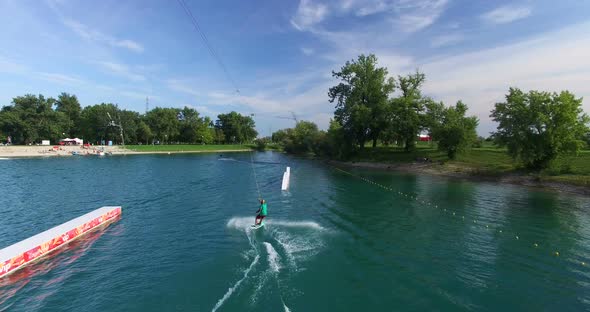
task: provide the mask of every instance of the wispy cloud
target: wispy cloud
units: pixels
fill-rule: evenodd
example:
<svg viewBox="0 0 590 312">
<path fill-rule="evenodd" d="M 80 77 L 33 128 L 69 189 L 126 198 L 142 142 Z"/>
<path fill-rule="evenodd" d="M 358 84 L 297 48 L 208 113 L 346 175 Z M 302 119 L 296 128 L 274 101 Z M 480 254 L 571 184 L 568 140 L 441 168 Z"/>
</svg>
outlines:
<svg viewBox="0 0 590 312">
<path fill-rule="evenodd" d="M 63 24 L 84 39 L 90 41 L 108 45 L 114 47 L 120 48 L 124 48 L 134 52 L 140 53 L 144 51 L 144 47 L 140 44 L 134 41 L 127 39 L 119 39 L 109 35 L 103 33 L 97 30 L 89 28 L 89 27 L 77 21 L 70 19 L 63 19 Z"/>
<path fill-rule="evenodd" d="M 409 33 L 413 33 L 421 30 L 433 24 L 441 15 L 444 11 L 449 0 L 401 0 L 396 6 L 396 10 L 400 15 L 394 20 L 394 24 L 403 31 Z"/>
<path fill-rule="evenodd" d="M 520 43 L 492 48 L 470 53 L 465 53 L 424 63 L 420 66 L 427 76 L 426 91 L 437 99 L 450 103 L 463 99 L 470 107 L 470 112 L 477 114 L 482 121 L 481 133 L 492 130 L 493 125 L 489 118 L 489 113 L 495 102 L 503 100 L 503 96 L 512 85 L 526 90 L 530 89 L 552 91 L 570 90 L 575 94 L 586 99 L 590 98 L 590 63 L 584 55 L 590 55 L 590 38 L 586 35 L 590 30 L 590 23 L 586 23 L 526 40 Z M 585 111 L 590 111 L 590 101 L 585 100 L 584 107 Z"/>
<path fill-rule="evenodd" d="M 494 24 L 504 24 L 529 17 L 532 13 L 532 8 L 527 6 L 514 6 L 511 5 L 499 7 L 482 15 L 481 18 L 485 21 Z"/>
<path fill-rule="evenodd" d="M 340 1 L 332 0 L 320 2 L 312 0 L 301 0 L 295 14 L 291 20 L 291 24 L 297 29 L 301 31 L 308 31 L 313 30 L 321 23 L 332 16 L 347 14 L 354 16 L 361 17 L 383 13 L 391 13 L 395 15 L 393 19 L 395 26 L 408 33 L 412 33 L 425 28 L 433 24 L 440 16 L 446 7 L 449 0 L 352 0 Z"/>
<path fill-rule="evenodd" d="M 64 74 L 56 73 L 40 72 L 36 72 L 38 73 L 34 73 L 38 78 L 51 82 L 66 85 L 78 85 L 83 84 L 86 82 L 85 81 L 79 78 Z"/>
<path fill-rule="evenodd" d="M 102 68 L 102 70 L 110 74 L 128 79 L 134 81 L 145 81 L 146 77 L 140 74 L 133 72 L 130 67 L 124 64 L 106 61 L 95 62 Z"/>
<path fill-rule="evenodd" d="M 323 20 L 327 14 L 328 10 L 327 6 L 323 4 L 315 3 L 311 0 L 301 0 L 298 7 L 297 11 L 295 15 L 291 20 L 291 24 L 297 29 L 302 31 L 307 30 Z"/>
<path fill-rule="evenodd" d="M 308 56 L 313 54 L 314 53 L 314 49 L 310 48 L 303 47 L 302 46 L 301 51 L 303 54 Z"/>
<path fill-rule="evenodd" d="M 434 37 L 431 41 L 431 46 L 435 48 L 451 45 L 456 44 L 463 41 L 465 38 L 463 34 L 457 33 L 453 33 L 455 34 L 447 34 L 436 37 Z"/>
<path fill-rule="evenodd" d="M 195 96 L 201 96 L 205 95 L 204 93 L 199 91 L 195 88 L 195 84 L 190 82 L 190 81 L 182 79 L 167 79 L 166 83 L 169 89 L 180 92 Z"/>
<path fill-rule="evenodd" d="M 0 72 L 5 73 L 23 73 L 27 71 L 28 71 L 28 67 L 13 59 L 0 55 Z"/>
</svg>

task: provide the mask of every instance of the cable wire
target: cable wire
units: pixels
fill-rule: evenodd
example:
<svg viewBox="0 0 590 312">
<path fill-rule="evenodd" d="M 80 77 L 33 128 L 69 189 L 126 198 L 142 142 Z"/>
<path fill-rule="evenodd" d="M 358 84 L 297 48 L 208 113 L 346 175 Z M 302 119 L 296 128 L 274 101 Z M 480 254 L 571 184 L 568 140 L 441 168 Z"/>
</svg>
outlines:
<svg viewBox="0 0 590 312">
<path fill-rule="evenodd" d="M 240 93 L 239 89 L 235 81 L 229 72 L 222 59 L 215 50 L 210 43 L 207 37 L 199 25 L 197 20 L 189 8 L 184 0 L 176 0 L 184 10 L 194 27 L 200 36 L 203 42 L 209 53 L 217 62 L 220 67 L 221 67 L 227 78 L 231 83 L 237 93 Z"/>
</svg>

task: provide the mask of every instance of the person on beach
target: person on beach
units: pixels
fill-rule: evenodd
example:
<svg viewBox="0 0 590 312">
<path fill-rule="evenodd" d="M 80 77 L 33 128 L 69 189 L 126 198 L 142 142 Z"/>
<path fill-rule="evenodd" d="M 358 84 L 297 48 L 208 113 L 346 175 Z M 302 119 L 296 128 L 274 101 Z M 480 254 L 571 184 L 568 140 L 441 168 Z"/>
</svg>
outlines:
<svg viewBox="0 0 590 312">
<path fill-rule="evenodd" d="M 255 221 L 255 225 L 260 225 L 260 224 L 262 221 L 267 215 L 267 205 L 265 200 L 261 198 L 260 202 L 260 206 L 257 212 L 256 211 L 257 215 Z"/>
</svg>

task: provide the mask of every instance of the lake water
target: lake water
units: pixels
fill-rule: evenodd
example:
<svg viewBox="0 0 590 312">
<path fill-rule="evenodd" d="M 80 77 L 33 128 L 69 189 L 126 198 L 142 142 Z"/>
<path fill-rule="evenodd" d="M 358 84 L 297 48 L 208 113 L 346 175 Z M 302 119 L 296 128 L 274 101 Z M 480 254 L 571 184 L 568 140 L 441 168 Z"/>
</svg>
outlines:
<svg viewBox="0 0 590 312">
<path fill-rule="evenodd" d="M 122 205 L 123 219 L 0 281 L 0 311 L 450 311 L 531 311 L 538 310 L 571 311 L 590 310 L 590 206 L 588 198 L 533 190 L 519 186 L 452 181 L 437 177 L 389 173 L 343 168 L 353 176 L 319 162 L 270 153 L 226 153 L 230 159 L 220 160 L 218 154 L 188 155 L 145 155 L 99 158 L 95 157 L 0 160 L 0 249 L 104 205 Z M 251 161 L 252 156 L 261 195 L 268 201 L 269 215 L 265 228 L 251 231 L 258 196 Z M 291 190 L 280 192 L 282 172 L 291 165 Z"/>
</svg>

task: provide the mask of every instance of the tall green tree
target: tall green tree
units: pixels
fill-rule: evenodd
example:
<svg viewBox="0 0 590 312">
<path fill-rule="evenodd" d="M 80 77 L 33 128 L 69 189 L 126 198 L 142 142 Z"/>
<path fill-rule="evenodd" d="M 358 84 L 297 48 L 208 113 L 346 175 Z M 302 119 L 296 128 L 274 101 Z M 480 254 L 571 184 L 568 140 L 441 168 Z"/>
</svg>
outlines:
<svg viewBox="0 0 590 312">
<path fill-rule="evenodd" d="M 120 110 L 116 116 L 112 116 L 114 122 L 122 127 L 124 138 L 126 144 L 137 144 L 140 140 L 138 134 L 141 118 L 140 114 L 136 111 L 124 110 Z"/>
<path fill-rule="evenodd" d="M 357 60 L 347 61 L 339 72 L 332 72 L 332 76 L 342 80 L 339 84 L 329 89 L 329 99 L 331 103 L 336 102 L 335 120 L 341 124 L 343 131 L 347 132 L 349 137 L 362 149 L 368 140 L 372 140 L 373 148 L 377 145 L 377 140 L 388 124 L 387 116 L 388 104 L 388 98 L 395 88 L 394 79 L 387 77 L 388 73 L 386 67 L 377 67 L 377 57 L 371 54 L 367 56 L 361 54 Z"/>
<path fill-rule="evenodd" d="M 180 141 L 188 143 L 193 143 L 208 144 L 213 142 L 214 138 L 214 133 L 211 120 L 209 117 L 201 117 L 199 113 L 194 109 L 186 106 L 180 113 L 182 117 L 180 121 Z"/>
<path fill-rule="evenodd" d="M 577 153 L 583 145 L 581 138 L 588 130 L 589 117 L 582 111 L 582 99 L 567 91 L 556 93 L 533 91 L 526 93 L 517 88 L 510 88 L 505 102 L 496 103 L 490 117 L 499 124 L 496 131 L 493 135 L 497 144 L 508 147 L 508 152 L 513 158 L 518 159 L 528 168 L 535 169 L 540 169 L 548 167 L 552 161 L 561 155 L 566 154 Z"/>
<path fill-rule="evenodd" d="M 150 144 L 151 141 L 153 136 L 152 132 L 149 126 L 142 120 L 140 120 L 137 127 L 137 133 L 136 131 L 138 143 L 139 142 L 146 144 Z"/>
<path fill-rule="evenodd" d="M 80 115 L 79 128 L 80 126 L 80 133 L 85 141 L 93 143 L 99 143 L 103 140 L 108 141 L 110 140 L 116 142 L 120 141 L 120 129 L 111 126 L 111 121 L 119 115 L 119 110 L 117 106 L 111 103 L 102 103 L 95 105 L 84 107 Z"/>
<path fill-rule="evenodd" d="M 290 138 L 284 148 L 286 152 L 297 154 L 306 154 L 314 152 L 315 147 L 318 143 L 318 139 L 320 135 L 320 131 L 315 123 L 308 121 L 301 121 L 296 124 L 296 126 L 292 132 Z"/>
<path fill-rule="evenodd" d="M 209 144 L 214 143 L 215 139 L 215 132 L 214 125 L 210 117 L 206 116 L 201 118 L 201 122 L 197 125 L 196 131 L 197 143 L 205 144 Z"/>
<path fill-rule="evenodd" d="M 391 124 L 393 128 L 393 132 L 397 138 L 403 142 L 406 151 L 414 150 L 415 146 L 416 138 L 424 125 L 423 115 L 427 104 L 431 102 L 430 98 L 423 97 L 421 93 L 421 88 L 425 81 L 425 74 L 418 72 L 405 76 L 398 76 L 397 85 L 402 94 L 390 101 Z"/>
<path fill-rule="evenodd" d="M 442 114 L 438 115 L 440 106 L 436 105 L 431 106 L 430 114 L 429 114 L 433 138 L 438 144 L 439 150 L 445 151 L 450 159 L 455 159 L 456 155 L 472 145 L 477 139 L 476 129 L 478 124 L 478 120 L 475 116 L 465 117 L 468 107 L 460 101 L 455 104 L 457 105 L 442 109 Z"/>
<path fill-rule="evenodd" d="M 218 119 L 215 124 L 216 128 L 220 129 L 225 137 L 225 143 L 248 143 L 255 139 L 258 134 L 255 128 L 255 121 L 249 116 L 244 116 L 234 111 L 227 114 L 222 114 L 218 115 Z"/>
<path fill-rule="evenodd" d="M 145 119 L 150 128 L 155 139 L 163 143 L 168 143 L 176 140 L 180 132 L 180 123 L 178 114 L 181 110 L 174 108 L 165 108 L 157 107 L 147 113 Z"/>
<path fill-rule="evenodd" d="M 62 92 L 58 97 L 55 103 L 56 107 L 56 111 L 64 113 L 68 117 L 68 122 L 67 129 L 63 129 L 67 136 L 74 137 L 79 135 L 79 123 L 81 111 L 81 106 L 76 96 L 75 95 Z"/>
<path fill-rule="evenodd" d="M 69 121 L 66 115 L 53 109 L 55 102 L 54 98 L 46 98 L 42 95 L 37 96 L 28 94 L 26 95 L 13 98 L 12 105 L 3 107 L 0 113 L 0 127 L 3 133 L 12 136 L 14 144 L 26 144 L 41 141 L 39 140 L 48 139 L 55 142 L 64 136 L 66 129 L 68 129 Z"/>
</svg>

